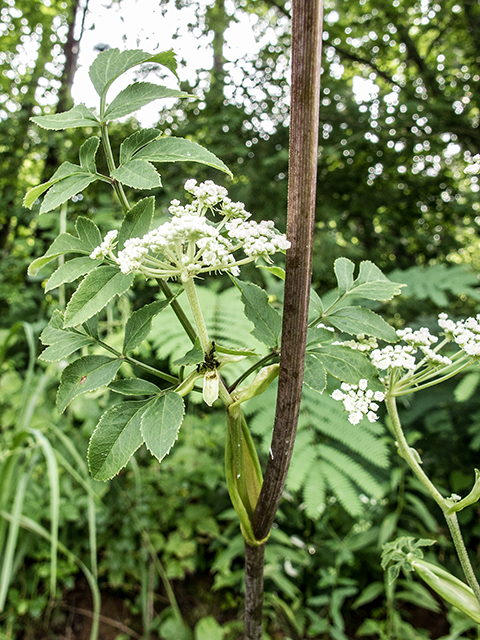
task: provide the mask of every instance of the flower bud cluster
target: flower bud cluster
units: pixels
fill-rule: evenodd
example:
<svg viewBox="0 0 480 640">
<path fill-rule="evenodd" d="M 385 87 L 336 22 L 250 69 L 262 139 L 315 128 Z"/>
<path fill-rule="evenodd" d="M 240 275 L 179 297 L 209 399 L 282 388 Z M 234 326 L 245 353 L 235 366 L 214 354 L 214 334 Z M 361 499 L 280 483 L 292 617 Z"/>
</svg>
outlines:
<svg viewBox="0 0 480 640">
<path fill-rule="evenodd" d="M 116 243 L 116 239 L 118 234 L 118 230 L 110 230 L 106 235 L 102 243 L 97 247 L 94 250 L 89 257 L 92 259 L 104 258 L 110 254 Z"/>
<path fill-rule="evenodd" d="M 368 420 L 372 423 L 379 419 L 377 413 L 379 407 L 378 402 L 384 401 L 385 395 L 383 392 L 368 389 L 368 381 L 365 379 L 361 379 L 358 385 L 342 383 L 340 389 L 335 390 L 332 394 L 332 398 L 343 403 L 344 407 L 349 414 L 348 420 L 351 424 L 356 425 L 366 416 Z"/>
<path fill-rule="evenodd" d="M 268 261 L 271 254 L 288 249 L 291 243 L 283 235 L 276 232 L 273 222 L 263 221 L 259 223 L 246 220 L 250 216 L 242 203 L 234 203 L 228 198 L 226 189 L 208 181 L 198 185 L 195 180 L 188 180 L 184 188 L 196 198 L 192 203 L 182 206 L 178 200 L 173 200 L 169 209 L 172 219 L 140 238 L 127 239 L 123 249 L 116 258 L 112 252 L 116 232 L 109 232 L 100 246 L 95 249 L 90 257 L 104 257 L 108 254 L 118 265 L 123 273 L 141 273 L 147 277 L 166 278 L 179 277 L 184 281 L 201 273 L 224 270 L 239 276 L 239 266 L 257 259 L 261 256 Z M 224 216 L 220 223 L 215 224 L 206 218 L 207 211 Z M 246 257 L 242 258 L 234 255 L 241 248 Z"/>
</svg>

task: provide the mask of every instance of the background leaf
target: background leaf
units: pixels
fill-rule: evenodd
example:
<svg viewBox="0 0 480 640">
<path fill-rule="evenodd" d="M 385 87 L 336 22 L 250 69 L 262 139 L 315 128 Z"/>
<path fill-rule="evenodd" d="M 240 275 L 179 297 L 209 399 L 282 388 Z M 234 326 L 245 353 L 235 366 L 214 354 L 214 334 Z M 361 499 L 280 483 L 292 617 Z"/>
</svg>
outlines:
<svg viewBox="0 0 480 640">
<path fill-rule="evenodd" d="M 69 365 L 63 370 L 57 396 L 57 405 L 59 413 L 62 413 L 71 401 L 78 395 L 89 391 L 93 391 L 111 382 L 115 376 L 122 363 L 122 360 L 110 358 L 106 356 L 94 355 L 89 355 L 78 359 Z"/>
</svg>

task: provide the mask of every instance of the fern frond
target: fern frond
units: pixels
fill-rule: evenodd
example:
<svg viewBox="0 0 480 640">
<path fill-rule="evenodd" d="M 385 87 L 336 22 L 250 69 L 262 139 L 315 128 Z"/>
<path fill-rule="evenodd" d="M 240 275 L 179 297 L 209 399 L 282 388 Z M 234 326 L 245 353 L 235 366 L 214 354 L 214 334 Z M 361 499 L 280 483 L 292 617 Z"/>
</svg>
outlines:
<svg viewBox="0 0 480 640">
<path fill-rule="evenodd" d="M 370 429 L 364 429 L 362 425 L 356 426 L 350 424 L 347 419 L 347 415 L 340 404 L 326 395 L 321 396 L 306 389 L 304 392 L 300 422 L 302 426 L 311 425 L 319 432 L 341 442 L 349 448 L 370 462 L 381 468 L 387 468 L 389 464 L 388 449 L 386 442 L 373 433 Z"/>
<path fill-rule="evenodd" d="M 306 479 L 303 491 L 303 499 L 305 508 L 305 512 L 308 517 L 314 520 L 318 519 L 322 514 L 325 509 L 326 503 L 326 484 L 324 475 L 315 464 L 310 470 Z"/>
<path fill-rule="evenodd" d="M 346 476 L 335 467 L 322 460 L 320 469 L 329 487 L 345 510 L 353 517 L 357 517 L 361 515 L 363 511 L 363 506 L 359 498 L 358 492 L 347 476 Z"/>
<path fill-rule="evenodd" d="M 401 295 L 419 300 L 429 300 L 437 306 L 442 308 L 448 305 L 448 298 L 446 294 L 449 293 L 454 296 L 466 295 L 476 300 L 480 299 L 477 276 L 462 265 L 446 266 L 444 263 L 425 267 L 415 266 L 403 271 L 396 270 L 388 274 L 389 279 L 407 284 Z"/>
<path fill-rule="evenodd" d="M 331 447 L 323 444 L 320 449 L 321 457 L 337 467 L 339 471 L 348 476 L 353 482 L 364 490 L 368 494 L 378 499 L 382 496 L 384 492 L 380 484 L 359 464 L 346 454 Z"/>
<path fill-rule="evenodd" d="M 286 484 L 289 491 L 298 491 L 301 487 L 313 463 L 317 458 L 318 453 L 317 449 L 312 442 L 312 434 L 305 430 L 303 430 L 297 434 L 294 450 Z"/>
</svg>

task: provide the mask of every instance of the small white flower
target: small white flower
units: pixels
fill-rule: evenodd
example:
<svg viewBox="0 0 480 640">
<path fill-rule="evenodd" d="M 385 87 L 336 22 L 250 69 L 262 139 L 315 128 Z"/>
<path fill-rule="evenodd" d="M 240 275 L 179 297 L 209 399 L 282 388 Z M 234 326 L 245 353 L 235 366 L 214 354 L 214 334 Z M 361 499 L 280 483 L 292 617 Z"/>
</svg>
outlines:
<svg viewBox="0 0 480 640">
<path fill-rule="evenodd" d="M 106 235 L 102 243 L 97 247 L 93 251 L 89 256 L 91 259 L 95 259 L 102 258 L 106 257 L 116 244 L 116 239 L 118 234 L 118 230 L 110 230 Z"/>
<path fill-rule="evenodd" d="M 350 423 L 356 425 L 365 417 L 372 423 L 379 419 L 377 413 L 379 406 L 374 400 L 378 402 L 383 401 L 385 397 L 385 393 L 378 391 L 374 392 L 368 388 L 368 381 L 362 378 L 357 385 L 342 383 L 340 389 L 334 390 L 331 396 L 334 400 L 341 401 L 349 415 L 348 419 Z"/>
<path fill-rule="evenodd" d="M 385 370 L 391 368 L 401 368 L 411 370 L 415 369 L 415 350 L 413 346 L 408 346 L 395 345 L 395 347 L 389 345 L 382 349 L 375 349 L 370 355 L 373 365 L 380 370 Z"/>
</svg>

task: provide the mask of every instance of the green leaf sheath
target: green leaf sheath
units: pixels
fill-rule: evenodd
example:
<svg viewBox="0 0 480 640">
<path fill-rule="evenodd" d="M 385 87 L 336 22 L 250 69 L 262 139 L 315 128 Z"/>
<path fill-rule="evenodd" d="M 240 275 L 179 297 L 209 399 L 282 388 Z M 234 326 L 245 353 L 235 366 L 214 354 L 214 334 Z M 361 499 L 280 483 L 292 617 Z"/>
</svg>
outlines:
<svg viewBox="0 0 480 640">
<path fill-rule="evenodd" d="M 115 97 L 106 110 L 104 117 L 105 121 L 111 120 L 125 116 L 139 109 L 153 101 L 158 99 L 171 98 L 179 98 L 196 97 L 185 92 L 175 89 L 146 82 L 137 82 L 127 87 L 123 90 Z"/>
<path fill-rule="evenodd" d="M 123 249 L 127 239 L 134 237 L 142 237 L 149 231 L 154 213 L 155 203 L 155 198 L 152 196 L 141 200 L 132 207 L 126 214 L 117 237 L 117 250 L 119 251 Z"/>
<path fill-rule="evenodd" d="M 65 327 L 74 326 L 81 324 L 104 308 L 111 299 L 122 294 L 130 288 L 134 278 L 133 274 L 123 274 L 118 268 L 111 266 L 101 266 L 88 274 L 81 283 L 72 297 L 66 309 L 65 316 Z"/>
<path fill-rule="evenodd" d="M 183 399 L 177 393 L 169 391 L 164 395 L 159 397 L 152 402 L 142 416 L 141 427 L 142 433 L 146 446 L 155 457 L 161 462 L 168 453 L 177 439 L 179 430 L 182 423 L 185 409 Z"/>
<path fill-rule="evenodd" d="M 251 333 L 256 338 L 271 348 L 277 348 L 278 346 L 282 322 L 280 314 L 272 307 L 268 304 L 268 296 L 265 291 L 256 285 L 250 283 L 246 283 L 232 277 L 232 279 L 242 295 L 242 300 L 247 318 L 254 324 L 254 328 Z"/>
<path fill-rule="evenodd" d="M 140 426 L 142 416 L 150 403 L 143 401 L 126 401 L 111 407 L 107 412 L 103 414 L 91 438 L 88 451 L 88 461 L 91 474 L 94 479 L 106 481 L 117 475 L 122 468 L 126 465 L 131 457 L 143 442 Z"/>
<path fill-rule="evenodd" d="M 118 359 L 114 359 L 104 356 L 91 355 L 82 357 L 69 365 L 63 370 L 57 396 L 57 405 L 59 413 L 62 413 L 71 401 L 78 395 L 89 391 L 93 391 L 111 382 L 115 376 L 123 361 Z"/>
<path fill-rule="evenodd" d="M 134 312 L 126 323 L 123 347 L 123 353 L 136 348 L 145 340 L 150 332 L 153 318 L 169 305 L 169 301 L 164 300 L 149 304 Z"/>
<path fill-rule="evenodd" d="M 340 308 L 332 314 L 328 316 L 328 322 L 341 331 L 353 335 L 364 334 L 378 338 L 390 342 L 394 342 L 398 340 L 396 332 L 384 319 L 369 309 L 358 306 L 349 306 Z"/>
</svg>

